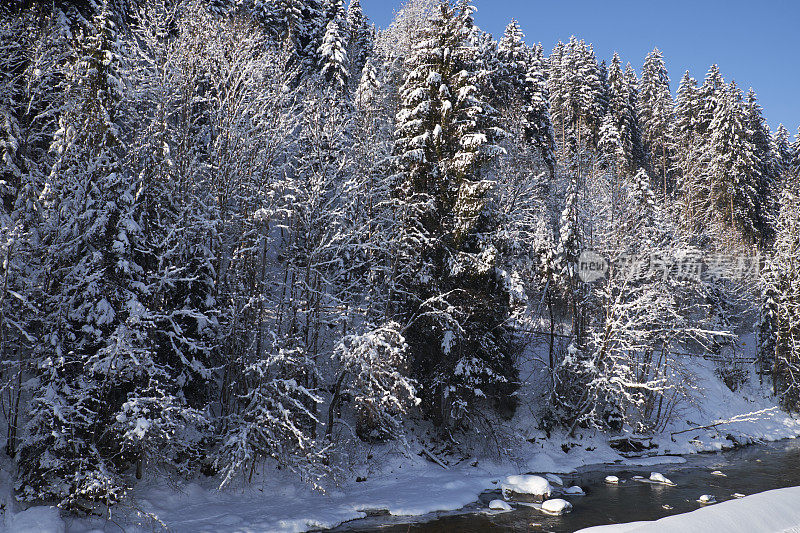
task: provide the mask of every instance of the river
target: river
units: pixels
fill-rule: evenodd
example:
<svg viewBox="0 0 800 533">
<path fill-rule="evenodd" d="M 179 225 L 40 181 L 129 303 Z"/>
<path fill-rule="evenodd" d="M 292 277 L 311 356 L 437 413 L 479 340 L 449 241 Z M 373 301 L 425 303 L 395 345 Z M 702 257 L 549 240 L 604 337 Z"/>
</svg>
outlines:
<svg viewBox="0 0 800 533">
<path fill-rule="evenodd" d="M 488 491 L 480 496 L 480 500 L 458 512 L 428 515 L 423 517 L 376 517 L 353 521 L 342 525 L 335 531 L 404 533 L 409 532 L 435 533 L 444 532 L 474 533 L 530 531 L 571 532 L 590 526 L 645 520 L 654 520 L 670 515 L 692 511 L 702 506 L 696 500 L 703 494 L 715 495 L 717 503 L 734 498 L 734 493 L 748 495 L 773 489 L 800 485 L 800 439 L 747 446 L 726 452 L 685 456 L 685 463 L 641 467 L 635 466 L 600 465 L 581 468 L 575 473 L 561 476 L 567 486 L 578 485 L 586 492 L 586 496 L 564 497 L 573 503 L 574 511 L 561 517 L 548 516 L 532 508 L 520 507 L 510 512 L 487 512 L 489 500 L 500 498 L 499 491 Z M 647 476 L 654 471 L 661 472 L 678 485 L 674 487 L 644 483 L 631 480 L 634 475 Z M 610 486 L 603 481 L 607 475 L 615 475 L 626 482 Z"/>
</svg>

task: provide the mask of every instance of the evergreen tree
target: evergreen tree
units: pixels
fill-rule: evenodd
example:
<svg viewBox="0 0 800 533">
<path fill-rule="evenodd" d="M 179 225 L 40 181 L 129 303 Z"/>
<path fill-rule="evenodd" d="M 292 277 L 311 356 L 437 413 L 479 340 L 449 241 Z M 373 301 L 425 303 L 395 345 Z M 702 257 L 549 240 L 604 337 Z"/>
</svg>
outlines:
<svg viewBox="0 0 800 533">
<path fill-rule="evenodd" d="M 495 80 L 494 82 L 497 93 L 496 101 L 505 102 L 520 99 L 525 83 L 528 67 L 528 50 L 523 40 L 524 36 L 516 20 L 512 20 L 507 26 L 497 48 L 499 61 L 501 65 L 499 72 L 494 73 Z"/>
<path fill-rule="evenodd" d="M 551 117 L 560 147 L 559 153 L 563 155 L 566 149 L 566 128 L 567 120 L 565 71 L 562 64 L 565 51 L 565 46 L 560 40 L 554 48 L 547 60 L 547 70 L 546 75 L 548 92 L 550 101 Z"/>
<path fill-rule="evenodd" d="M 762 313 L 766 315 L 766 326 L 762 340 L 762 348 L 770 348 L 772 353 L 762 354 L 764 360 L 771 362 L 774 390 L 779 397 L 782 405 L 788 410 L 795 412 L 800 408 L 800 387 L 797 382 L 800 374 L 800 296 L 797 281 L 800 271 L 798 260 L 800 252 L 800 212 L 797 193 L 787 186 L 781 193 L 779 211 L 776 223 L 776 239 L 772 254 L 763 273 L 763 284 L 765 296 L 764 309 Z"/>
<path fill-rule="evenodd" d="M 538 148 L 549 171 L 551 180 L 555 180 L 556 168 L 556 151 L 553 127 L 550 115 L 549 98 L 541 48 L 537 47 L 533 50 L 528 64 L 528 68 L 525 79 L 525 92 L 524 123 L 526 139 Z"/>
<path fill-rule="evenodd" d="M 381 85 L 376 70 L 372 61 L 368 59 L 362 71 L 361 78 L 354 97 L 356 105 L 365 111 L 376 110 L 376 106 L 378 102 Z"/>
<path fill-rule="evenodd" d="M 675 109 L 675 142 L 677 146 L 683 149 L 690 147 L 694 139 L 697 124 L 699 117 L 701 103 L 697 86 L 697 81 L 686 71 L 681 80 L 678 88 Z"/>
<path fill-rule="evenodd" d="M 635 110 L 631 106 L 630 89 L 621 67 L 621 61 L 619 56 L 615 51 L 608 74 L 608 116 L 612 117 L 614 127 L 620 138 L 622 148 L 624 155 L 624 166 L 620 168 L 631 173 L 636 165 L 636 160 L 634 152 L 634 138 L 638 137 L 636 131 L 638 127 Z"/>
<path fill-rule="evenodd" d="M 788 131 L 781 122 L 772 136 L 771 144 L 772 156 L 777 166 L 777 172 L 782 175 L 791 168 L 791 150 L 790 135 Z"/>
<path fill-rule="evenodd" d="M 659 169 L 662 178 L 661 185 L 665 200 L 670 189 L 668 174 L 671 145 L 673 104 L 669 86 L 669 79 L 661 52 L 656 48 L 646 56 L 639 87 L 637 107 L 639 122 L 642 128 L 642 136 L 650 161 L 650 168 Z"/>
<path fill-rule="evenodd" d="M 354 73 L 363 69 L 364 65 L 372 50 L 373 35 L 366 16 L 364 14 L 361 5 L 360 0 L 351 0 L 347 12 L 346 24 L 347 32 L 347 55 L 350 61 L 351 69 Z"/>
<path fill-rule="evenodd" d="M 741 92 L 732 82 L 719 97 L 710 127 L 711 137 L 711 160 L 709 169 L 711 180 L 710 198 L 716 215 L 731 228 L 739 229 L 749 240 L 757 238 L 763 230 L 761 218 L 763 214 L 762 201 L 758 192 L 762 176 L 761 163 L 747 123 L 748 119 Z"/>
<path fill-rule="evenodd" d="M 496 250 L 492 242 L 495 223 L 488 209 L 493 182 L 485 178 L 484 168 L 500 150 L 494 144 L 499 132 L 482 94 L 476 93 L 473 50 L 470 45 L 473 7 L 464 1 L 455 6 L 443 0 L 427 27 L 420 28 L 412 56 L 408 58 L 406 80 L 401 90 L 401 109 L 397 116 L 395 151 L 400 171 L 398 195 L 406 203 L 398 269 L 398 310 L 403 321 L 410 324 L 404 333 L 412 355 L 411 369 L 421 386 L 420 394 L 429 412 L 438 423 L 462 423 L 485 398 L 505 410 L 513 405 L 508 395 L 516 386 L 509 333 L 503 324 L 509 312 L 509 301 L 495 264 Z"/>
<path fill-rule="evenodd" d="M 791 162 L 789 165 L 789 178 L 800 176 L 800 127 L 798 127 L 798 131 L 793 142 L 790 147 L 790 154 Z M 793 183 L 790 178 L 789 183 Z"/>
<path fill-rule="evenodd" d="M 158 368 L 153 366 L 151 350 L 147 343 L 147 313 L 141 302 L 142 269 L 134 257 L 141 231 L 134 217 L 135 193 L 129 176 L 120 165 L 120 136 L 116 113 L 120 98 L 119 61 L 116 31 L 106 2 L 86 34 L 77 38 L 74 57 L 66 73 L 66 100 L 60 119 L 60 126 L 51 149 L 58 155 L 42 196 L 48 217 L 43 244 L 47 245 L 49 275 L 45 288 L 46 321 L 51 325 L 42 341 L 46 347 L 39 363 L 40 386 L 31 401 L 31 411 L 20 453 L 20 478 L 17 486 L 26 500 L 50 500 L 71 508 L 87 501 L 115 502 L 123 495 L 124 485 L 119 474 L 134 457 L 126 453 L 124 429 L 115 429 L 115 424 L 124 414 L 125 397 Z"/>
<path fill-rule="evenodd" d="M 716 64 L 713 64 L 709 69 L 700 88 L 700 98 L 702 102 L 702 109 L 700 110 L 697 122 L 697 131 L 703 140 L 708 143 L 710 136 L 710 126 L 715 114 L 716 109 L 725 92 L 725 83 Z"/>
<path fill-rule="evenodd" d="M 328 23 L 322 45 L 318 49 L 322 62 L 322 67 L 321 72 L 322 76 L 336 88 L 342 89 L 346 86 L 349 75 L 347 67 L 347 53 L 341 35 L 338 19 L 334 19 Z"/>
</svg>

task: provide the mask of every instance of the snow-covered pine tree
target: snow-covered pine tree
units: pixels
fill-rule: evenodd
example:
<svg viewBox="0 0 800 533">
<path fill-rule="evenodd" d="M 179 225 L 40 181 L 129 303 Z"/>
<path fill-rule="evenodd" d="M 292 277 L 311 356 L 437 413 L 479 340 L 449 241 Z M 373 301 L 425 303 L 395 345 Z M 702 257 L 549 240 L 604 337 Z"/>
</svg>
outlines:
<svg viewBox="0 0 800 533">
<path fill-rule="evenodd" d="M 746 123 L 750 136 L 750 140 L 755 149 L 755 155 L 758 161 L 760 178 L 756 184 L 756 192 L 760 209 L 759 217 L 762 221 L 761 227 L 762 239 L 770 240 L 771 227 L 767 220 L 773 216 L 776 209 L 776 203 L 774 199 L 776 184 L 779 179 L 780 171 L 780 164 L 772 149 L 772 136 L 754 91 L 751 87 L 746 95 L 744 104 L 747 118 Z"/>
<path fill-rule="evenodd" d="M 582 228 L 579 217 L 579 193 L 580 187 L 577 175 L 572 175 L 569 180 L 564 207 L 559 222 L 559 237 L 557 251 L 559 262 L 559 272 L 556 279 L 561 285 L 570 309 L 572 334 L 578 344 L 582 343 L 583 335 L 580 304 L 582 297 L 575 267 L 583 245 Z"/>
<path fill-rule="evenodd" d="M 367 17 L 364 15 L 360 0 L 351 0 L 347 10 L 346 24 L 347 34 L 347 55 L 349 59 L 352 72 L 360 72 L 363 68 L 367 59 L 372 54 L 373 38 L 373 30 L 370 26 Z"/>
<path fill-rule="evenodd" d="M 136 261 L 136 249 L 141 230 L 134 217 L 136 192 L 129 174 L 122 168 L 120 132 L 116 114 L 120 99 L 119 58 L 115 27 L 107 3 L 103 4 L 86 33 L 78 33 L 73 58 L 65 68 L 64 103 L 59 119 L 60 125 L 52 146 L 56 159 L 42 195 L 47 217 L 43 239 L 47 252 L 44 316 L 49 326 L 44 334 L 42 356 L 38 364 L 38 385 L 30 402 L 30 413 L 19 455 L 20 476 L 17 485 L 23 499 L 53 501 L 65 507 L 80 507 L 94 500 L 112 504 L 123 496 L 125 486 L 119 474 L 137 457 L 126 453 L 125 433 L 113 429 L 129 393 L 159 368 L 152 364 L 152 353 L 147 343 L 146 311 L 142 304 L 142 268 Z"/>
<path fill-rule="evenodd" d="M 791 149 L 790 134 L 783 124 L 779 123 L 775 131 L 772 136 L 771 145 L 772 156 L 777 167 L 776 171 L 780 176 L 784 175 L 791 166 Z"/>
<path fill-rule="evenodd" d="M 496 103 L 509 103 L 516 100 L 520 100 L 526 80 L 528 67 L 529 51 L 523 40 L 524 36 L 517 21 L 513 19 L 506 27 L 504 33 L 497 46 L 497 56 L 500 63 L 500 70 L 493 73 L 493 84 L 496 91 Z"/>
<path fill-rule="evenodd" d="M 576 138 L 578 150 L 583 150 L 582 145 L 591 146 L 596 146 L 600 123 L 605 112 L 606 103 L 604 99 L 603 88 L 599 67 L 591 45 L 587 45 L 583 40 L 579 41 L 572 39 L 573 67 L 573 75 L 570 86 L 572 103 L 571 107 L 574 111 Z"/>
<path fill-rule="evenodd" d="M 542 50 L 540 46 L 536 46 L 531 50 L 525 80 L 524 128 L 526 140 L 531 143 L 539 150 L 544 161 L 548 168 L 551 181 L 554 181 L 556 173 L 556 150 L 553 126 L 551 121 L 545 69 L 543 63 Z"/>
<path fill-rule="evenodd" d="M 706 74 L 702 85 L 699 90 L 699 96 L 701 100 L 701 107 L 697 121 L 697 131 L 707 145 L 710 141 L 710 127 L 717 107 L 719 102 L 724 96 L 726 86 L 717 64 L 712 64 Z"/>
<path fill-rule="evenodd" d="M 669 86 L 669 79 L 666 67 L 661 52 L 656 48 L 646 56 L 639 85 L 637 108 L 639 123 L 642 129 L 642 136 L 647 152 L 650 165 L 654 172 L 657 168 L 661 177 L 661 186 L 666 205 L 667 196 L 671 188 L 669 174 L 672 143 L 673 102 Z"/>
<path fill-rule="evenodd" d="M 329 84 L 342 91 L 346 87 L 349 77 L 347 52 L 344 41 L 341 34 L 340 23 L 340 19 L 334 17 L 327 25 L 323 41 L 318 50 L 321 60 L 322 65 L 320 73 L 326 80 Z"/>
<path fill-rule="evenodd" d="M 320 0 L 253 0 L 251 10 L 256 20 L 260 21 L 271 36 L 287 54 L 287 59 L 290 67 L 298 70 L 302 74 L 312 74 L 319 71 L 320 64 L 318 60 L 317 50 L 321 44 L 327 24 L 331 20 L 324 16 L 328 10 L 327 2 Z"/>
<path fill-rule="evenodd" d="M 719 97 L 710 126 L 710 138 L 711 159 L 709 169 L 711 181 L 710 198 L 717 221 L 724 223 L 727 227 L 738 229 L 748 242 L 755 242 L 763 233 L 763 201 L 758 192 L 762 177 L 761 163 L 747 123 L 748 119 L 742 96 L 741 90 L 732 82 Z"/>
<path fill-rule="evenodd" d="M 675 107 L 675 116 L 674 139 L 676 146 L 682 149 L 690 147 L 693 141 L 700 111 L 701 103 L 696 80 L 690 76 L 689 71 L 686 71 L 682 77 L 677 92 L 677 97 Z"/>
<path fill-rule="evenodd" d="M 800 126 L 795 136 L 794 140 L 790 146 L 790 152 L 789 156 L 790 162 L 788 166 L 788 173 L 789 179 L 787 183 L 791 185 L 794 182 L 790 179 L 800 176 Z"/>
<path fill-rule="evenodd" d="M 765 363 L 771 361 L 774 389 L 784 407 L 793 412 L 800 410 L 800 288 L 796 280 L 800 277 L 800 213 L 797 191 L 787 187 L 782 191 L 779 203 L 779 211 L 775 227 L 776 237 L 774 247 L 763 274 L 763 284 L 765 296 L 763 312 L 767 317 L 762 348 L 772 348 L 774 353 L 761 353 Z"/>
<path fill-rule="evenodd" d="M 40 319 L 37 307 L 39 293 L 38 287 L 43 257 L 38 246 L 40 215 L 38 199 L 42 175 L 46 168 L 47 159 L 37 140 L 51 132 L 49 119 L 35 125 L 34 118 L 50 105 L 49 98 L 41 95 L 42 82 L 47 83 L 53 74 L 52 66 L 40 60 L 51 54 L 55 57 L 64 53 L 61 47 L 66 43 L 57 37 L 60 26 L 53 23 L 53 15 L 34 9 L 18 12 L 5 6 L 0 11 L 0 129 L 0 258 L 0 373 L 4 390 L 3 403 L 6 425 L 6 453 L 12 457 L 17 451 L 20 423 L 24 421 L 23 373 L 29 371 L 38 344 L 36 340 L 36 325 Z M 42 40 L 48 43 L 41 47 Z"/>
<path fill-rule="evenodd" d="M 563 62 L 565 51 L 565 45 L 560 40 L 555 46 L 547 60 L 546 71 L 547 86 L 551 113 L 551 118 L 556 133 L 556 137 L 559 144 L 559 153 L 563 158 L 566 148 L 566 135 L 567 113 L 566 105 L 567 101 L 565 79 L 565 71 L 563 67 Z"/>
<path fill-rule="evenodd" d="M 401 109 L 397 116 L 395 151 L 399 170 L 398 194 L 404 203 L 398 265 L 397 313 L 406 328 L 403 332 L 410 349 L 412 375 L 418 379 L 424 407 L 437 423 L 462 424 L 485 399 L 506 413 L 514 404 L 509 394 L 516 386 L 510 339 L 505 324 L 510 302 L 496 267 L 496 250 L 492 242 L 496 224 L 488 209 L 493 183 L 485 174 L 486 164 L 500 151 L 495 143 L 499 133 L 484 97 L 476 92 L 473 49 L 470 44 L 473 7 L 466 2 L 441 1 L 428 24 L 416 33 L 414 49 L 406 64 L 406 79 L 401 91 Z"/>
<path fill-rule="evenodd" d="M 608 74 L 608 115 L 613 118 L 613 124 L 619 135 L 624 156 L 624 165 L 620 167 L 620 171 L 633 172 L 636 164 L 634 153 L 634 137 L 636 137 L 637 122 L 635 109 L 631 107 L 630 102 L 629 88 L 622 69 L 620 56 L 615 52 L 612 58 Z"/>
<path fill-rule="evenodd" d="M 376 111 L 380 97 L 379 93 L 381 86 L 373 60 L 367 59 L 362 70 L 359 84 L 355 92 L 354 99 L 356 106 L 365 112 Z"/>
</svg>

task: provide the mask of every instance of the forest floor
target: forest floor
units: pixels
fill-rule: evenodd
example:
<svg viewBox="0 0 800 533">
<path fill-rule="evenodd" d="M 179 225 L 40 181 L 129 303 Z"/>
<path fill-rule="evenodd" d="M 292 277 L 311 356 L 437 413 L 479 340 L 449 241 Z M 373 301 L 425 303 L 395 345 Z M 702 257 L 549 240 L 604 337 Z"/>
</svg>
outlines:
<svg viewBox="0 0 800 533">
<path fill-rule="evenodd" d="M 365 446 L 350 453 L 345 462 L 352 465 L 342 471 L 339 482 L 321 493 L 296 480 L 291 473 L 268 468 L 255 472 L 252 483 L 239 482 L 222 491 L 217 490 L 218 481 L 211 477 L 182 482 L 154 474 L 138 483 L 127 502 L 113 510 L 111 519 L 62 517 L 55 508 L 37 507 L 23 511 L 23 507 L 13 499 L 8 462 L 0 473 L 0 495 L 6 531 L 65 532 L 111 531 L 144 532 L 164 530 L 189 533 L 231 531 L 266 532 L 295 532 L 332 527 L 379 510 L 394 515 L 417 516 L 439 511 L 454 511 L 478 500 L 478 494 L 495 487 L 497 482 L 507 475 L 523 473 L 569 473 L 581 466 L 616 462 L 621 465 L 646 465 L 686 461 L 679 455 L 718 451 L 749 443 L 800 437 L 800 420 L 778 410 L 775 400 L 754 376 L 734 393 L 715 375 L 713 362 L 695 357 L 692 370 L 695 391 L 692 404 L 684 406 L 664 431 L 645 442 L 653 447 L 634 455 L 615 450 L 607 435 L 586 431 L 571 437 L 562 432 L 548 435 L 537 427 L 535 404 L 541 401 L 532 390 L 520 390 L 520 407 L 513 420 L 497 432 L 490 449 L 460 455 L 423 447 L 424 438 L 409 437 L 404 443 Z M 542 377 L 533 374 L 524 377 L 532 384 Z"/>
</svg>

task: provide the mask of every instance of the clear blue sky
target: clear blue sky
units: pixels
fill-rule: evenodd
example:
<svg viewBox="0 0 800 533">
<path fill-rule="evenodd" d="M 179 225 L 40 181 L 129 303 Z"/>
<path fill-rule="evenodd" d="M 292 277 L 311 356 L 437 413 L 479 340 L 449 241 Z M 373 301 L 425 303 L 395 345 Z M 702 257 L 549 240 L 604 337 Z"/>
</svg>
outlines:
<svg viewBox="0 0 800 533">
<path fill-rule="evenodd" d="M 701 82 L 710 64 L 718 63 L 726 81 L 733 79 L 746 91 L 751 85 L 757 94 L 771 128 L 782 122 L 794 136 L 800 121 L 800 0 L 665 0 L 656 2 L 642 0 L 475 0 L 477 25 L 499 38 L 511 17 L 519 21 L 528 43 L 541 42 L 548 53 L 558 40 L 567 40 L 573 34 L 594 44 L 598 59 L 609 60 L 614 51 L 618 51 L 624 62 L 630 61 L 639 73 L 645 55 L 656 45 L 664 53 L 674 92 L 685 69 Z M 403 1 L 399 0 L 361 0 L 365 12 L 378 26 L 386 27 Z"/>
</svg>

